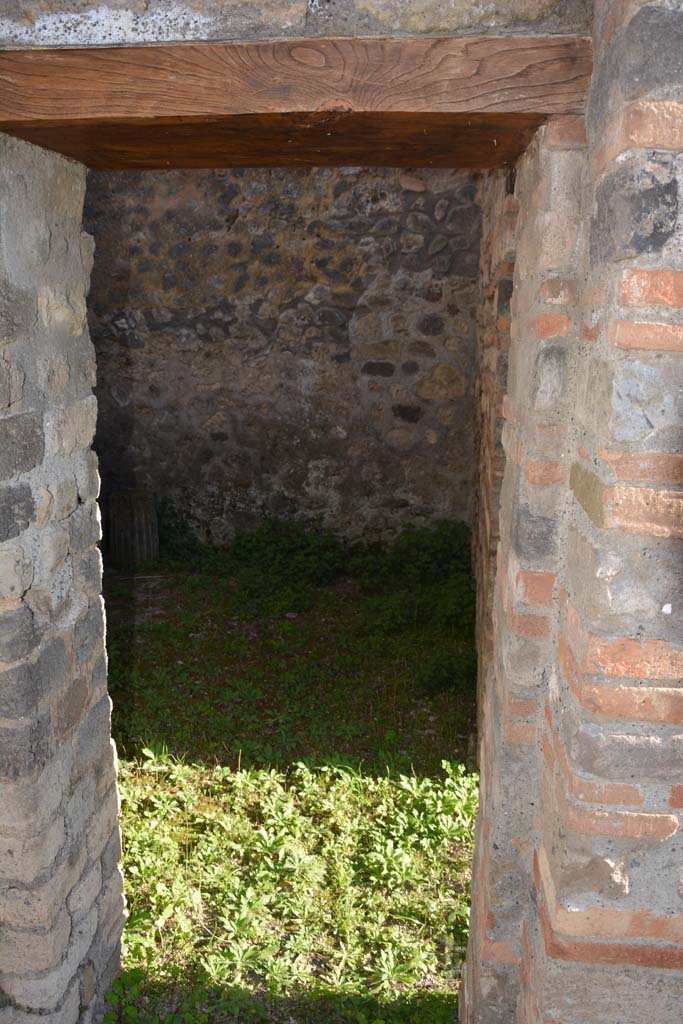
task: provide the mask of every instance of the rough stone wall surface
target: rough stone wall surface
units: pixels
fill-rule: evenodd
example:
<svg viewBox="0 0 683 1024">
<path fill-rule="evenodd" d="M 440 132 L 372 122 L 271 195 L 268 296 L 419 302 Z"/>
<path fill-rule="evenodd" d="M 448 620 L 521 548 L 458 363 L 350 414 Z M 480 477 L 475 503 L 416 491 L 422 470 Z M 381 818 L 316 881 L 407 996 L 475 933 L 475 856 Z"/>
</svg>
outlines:
<svg viewBox="0 0 683 1024">
<path fill-rule="evenodd" d="M 97 241 L 91 304 L 91 329 L 97 353 L 99 418 L 96 445 L 101 458 L 104 492 L 135 485 L 174 499 L 208 541 L 223 543 L 235 527 L 247 525 L 268 514 L 320 519 L 350 535 L 381 533 L 409 521 L 469 518 L 472 473 L 473 386 L 480 210 L 474 199 L 478 184 L 471 176 L 450 171 L 288 170 L 90 174 L 86 220 Z"/>
<path fill-rule="evenodd" d="M 596 10 L 596 68 L 587 120 L 587 143 L 580 122 L 566 119 L 549 123 L 518 167 L 516 194 L 520 204 L 503 440 L 507 457 L 501 498 L 498 564 L 493 615 L 494 654 L 485 689 L 481 806 L 475 869 L 475 893 L 463 1015 L 468 1024 L 546 1024 L 637 1024 L 646 1018 L 661 1024 L 678 1018 L 683 1000 L 683 892 L 681 885 L 683 650 L 681 619 L 683 544 L 683 388 L 683 78 L 680 61 L 683 15 L 680 4 L 606 0 Z"/>
<path fill-rule="evenodd" d="M 516 229 L 519 203 L 514 194 L 515 174 L 501 169 L 490 173 L 483 180 L 480 196 L 483 217 L 480 268 L 480 303 L 478 311 L 475 400 L 475 478 L 473 500 L 473 548 L 477 595 L 478 709 L 485 707 L 485 689 L 493 648 L 492 618 L 499 523 L 500 494 L 506 455 L 502 446 L 503 402 L 507 385 L 508 355 L 510 343 L 510 312 L 516 244 Z M 484 724 L 480 716 L 478 732 L 483 735 Z"/>
<path fill-rule="evenodd" d="M 408 0 L 261 0 L 245 3 L 240 0 L 0 0 L 0 45 L 41 46 L 108 45 L 167 41 L 286 37 L 291 36 L 339 36 L 530 32 L 572 33 L 590 31 L 590 0 Z"/>
<path fill-rule="evenodd" d="M 0 135 L 0 1023 L 27 1024 L 33 1020 L 55 1024 L 85 1024 L 102 1019 L 98 1002 L 117 966 L 123 907 L 114 751 L 110 738 L 100 574 L 97 458 L 89 447 L 95 426 L 95 359 L 86 324 L 86 296 L 92 259 L 92 240 L 80 231 L 86 172 L 81 166 L 13 139 Z"/>
</svg>

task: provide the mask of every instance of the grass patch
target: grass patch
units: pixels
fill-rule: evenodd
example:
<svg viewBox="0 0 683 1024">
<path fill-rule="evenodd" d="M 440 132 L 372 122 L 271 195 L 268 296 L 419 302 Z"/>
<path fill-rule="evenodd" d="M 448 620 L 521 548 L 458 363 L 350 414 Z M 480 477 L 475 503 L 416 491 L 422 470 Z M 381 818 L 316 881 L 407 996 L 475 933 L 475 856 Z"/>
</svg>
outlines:
<svg viewBox="0 0 683 1024">
<path fill-rule="evenodd" d="M 329 532 L 272 521 L 219 552 L 199 548 L 128 579 L 109 574 L 106 583 L 114 731 L 120 749 L 125 871 L 130 913 L 124 948 L 126 971 L 111 993 L 107 1024 L 130 1021 L 158 1024 L 217 1024 L 221 1022 L 391 1024 L 438 1023 L 455 1020 L 459 968 L 467 931 L 469 870 L 477 781 L 458 762 L 466 759 L 474 721 L 473 594 L 467 530 L 457 523 L 407 532 L 391 547 L 348 548 Z M 175 520 L 177 552 L 185 535 Z"/>
</svg>

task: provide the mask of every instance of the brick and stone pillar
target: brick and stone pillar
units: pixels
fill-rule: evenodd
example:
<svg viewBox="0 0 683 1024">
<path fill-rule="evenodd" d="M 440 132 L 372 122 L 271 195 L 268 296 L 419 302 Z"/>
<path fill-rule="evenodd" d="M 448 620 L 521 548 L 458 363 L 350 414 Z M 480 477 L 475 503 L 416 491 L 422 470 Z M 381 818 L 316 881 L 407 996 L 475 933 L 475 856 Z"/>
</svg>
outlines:
<svg viewBox="0 0 683 1024">
<path fill-rule="evenodd" d="M 471 935 L 461 1017 L 470 1024 L 658 1024 L 679 1019 L 683 1002 L 683 639 L 681 623 L 683 546 L 683 476 L 681 395 L 683 376 L 683 13 L 679 3 L 596 2 L 596 62 L 586 127 L 577 119 L 555 118 L 542 130 L 516 170 L 519 213 L 503 442 L 507 458 L 501 497 L 498 563 L 493 612 L 493 650 L 483 711 L 482 782 Z"/>
<path fill-rule="evenodd" d="M 92 260 L 92 240 L 80 232 L 86 170 L 72 161 L 0 135 L 0 1023 L 7 1024 L 92 1022 L 102 1019 L 101 999 L 117 966 L 123 907 L 114 751 L 110 739 L 110 702 L 107 694 L 99 535 L 97 460 L 90 447 L 95 425 L 95 359 L 87 328 L 85 302 Z"/>
<path fill-rule="evenodd" d="M 580 263 L 577 321 L 569 362 L 567 457 L 569 492 L 561 523 L 554 657 L 548 661 L 542 716 L 537 723 L 542 783 L 533 853 L 533 901 L 522 927 L 521 989 L 516 1012 L 516 1024 L 628 1024 L 676 1021 L 683 1005 L 683 788 L 683 668 L 682 597 L 683 475 L 681 403 L 683 376 L 683 11 L 678 2 L 603 1 L 595 5 L 596 62 L 587 119 L 588 161 L 582 187 L 586 244 Z"/>
<path fill-rule="evenodd" d="M 513 197 L 501 177 L 498 189 L 488 187 L 494 210 L 484 200 L 484 224 L 497 224 L 500 209 L 516 217 L 516 254 L 510 314 L 510 348 L 497 382 L 507 386 L 501 405 L 505 466 L 499 512 L 493 504 L 491 520 L 499 519 L 499 537 L 492 615 L 493 653 L 487 668 L 481 709 L 481 786 L 470 941 L 460 1017 L 470 1024 L 506 1024 L 513 1021 L 520 987 L 521 938 L 533 891 L 533 852 L 540 835 L 539 796 L 543 771 L 539 743 L 539 726 L 556 644 L 564 510 L 568 500 L 567 439 L 569 356 L 576 334 L 577 269 L 583 244 L 580 214 L 581 183 L 585 162 L 585 140 L 582 123 L 573 118 L 560 118 L 541 130 L 518 166 Z M 499 328 L 509 327 L 502 317 Z"/>
</svg>

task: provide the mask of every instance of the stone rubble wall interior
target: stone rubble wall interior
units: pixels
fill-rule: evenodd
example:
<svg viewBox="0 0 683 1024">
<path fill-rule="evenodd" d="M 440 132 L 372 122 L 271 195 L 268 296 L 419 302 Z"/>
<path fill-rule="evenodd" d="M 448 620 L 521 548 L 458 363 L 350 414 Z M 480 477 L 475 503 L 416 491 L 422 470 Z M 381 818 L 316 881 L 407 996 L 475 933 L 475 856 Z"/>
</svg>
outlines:
<svg viewBox="0 0 683 1024">
<path fill-rule="evenodd" d="M 452 170 L 245 170 L 89 174 L 85 221 L 96 242 L 89 322 L 97 355 L 99 416 L 95 446 L 100 458 L 105 513 L 107 494 L 120 488 L 140 487 L 173 500 L 207 541 L 222 544 L 236 527 L 250 525 L 267 515 L 320 519 L 342 532 L 366 537 L 441 518 L 470 519 L 474 464 L 472 430 L 480 223 L 476 179 Z"/>
<path fill-rule="evenodd" d="M 493 614 L 493 652 L 483 690 L 482 780 L 470 942 L 462 1012 L 466 1024 L 637 1024 L 678 1020 L 683 1002 L 683 902 L 682 867 L 683 659 L 681 621 L 683 546 L 683 359 L 683 13 L 679 2 L 604 1 L 596 5 L 596 65 L 586 125 L 572 118 L 550 122 L 518 165 L 515 194 L 519 204 L 507 392 L 503 400 L 505 465 L 500 508 L 500 537 Z M 484 209 L 485 235 L 492 218 Z"/>
<path fill-rule="evenodd" d="M 590 33 L 590 0 L 488 0 L 484 3 L 471 0 L 260 0 L 251 3 L 240 0 L 0 0 L 0 45 L 79 46 L 193 40 L 334 36 L 381 36 L 471 33 Z"/>
<path fill-rule="evenodd" d="M 95 356 L 86 323 L 86 297 L 93 254 L 92 239 L 81 230 L 85 179 L 84 167 L 2 135 L 0 145 L 0 1024 L 87 1024 L 101 1020 L 101 999 L 118 967 L 118 945 L 124 917 L 114 748 L 110 740 L 110 700 L 107 693 L 101 573 L 97 459 L 90 446 L 95 427 Z"/>
</svg>

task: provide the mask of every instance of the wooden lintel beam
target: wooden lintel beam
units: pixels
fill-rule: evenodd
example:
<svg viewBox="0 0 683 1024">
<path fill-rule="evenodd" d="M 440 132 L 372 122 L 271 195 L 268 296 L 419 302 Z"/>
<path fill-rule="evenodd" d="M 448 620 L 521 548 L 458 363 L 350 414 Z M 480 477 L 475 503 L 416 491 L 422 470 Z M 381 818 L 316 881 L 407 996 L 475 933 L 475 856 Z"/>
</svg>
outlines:
<svg viewBox="0 0 683 1024">
<path fill-rule="evenodd" d="M 197 43 L 113 48 L 8 50 L 0 53 L 0 129 L 79 159 L 93 167 L 130 168 L 189 166 L 381 164 L 386 165 L 491 166 L 508 163 L 522 151 L 535 127 L 549 114 L 581 113 L 583 109 L 592 65 L 590 40 L 573 37 L 374 38 L 313 39 L 236 43 Z"/>
</svg>

